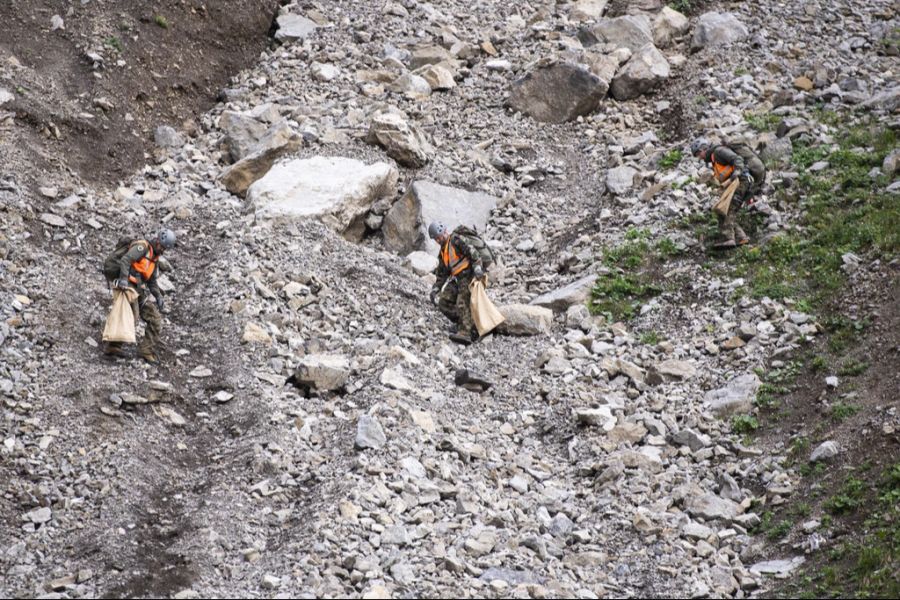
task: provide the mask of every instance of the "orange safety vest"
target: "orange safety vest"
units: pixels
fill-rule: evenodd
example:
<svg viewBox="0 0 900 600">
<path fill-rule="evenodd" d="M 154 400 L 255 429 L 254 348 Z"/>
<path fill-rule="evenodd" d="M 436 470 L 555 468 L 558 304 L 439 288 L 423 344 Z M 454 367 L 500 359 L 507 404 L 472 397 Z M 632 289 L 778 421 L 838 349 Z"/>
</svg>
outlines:
<svg viewBox="0 0 900 600">
<path fill-rule="evenodd" d="M 721 164 L 716 161 L 714 151 L 711 156 L 712 167 L 716 178 L 719 182 L 723 182 L 729 178 L 730 178 L 734 171 L 734 166 Z"/>
<path fill-rule="evenodd" d="M 141 243 L 147 244 L 148 249 L 144 256 L 139 261 L 134 261 L 131 265 L 131 269 L 140 275 L 144 281 L 149 281 L 155 269 L 158 258 L 155 254 L 153 250 L 152 244 L 144 240 L 137 240 L 134 244 Z M 129 281 L 137 285 L 139 282 L 136 276 L 129 274 Z"/>
<path fill-rule="evenodd" d="M 450 270 L 452 276 L 455 276 L 462 272 L 470 266 L 470 262 L 468 258 L 458 253 L 456 249 L 449 238 L 441 249 L 440 256 L 442 262 L 447 269 Z"/>
</svg>

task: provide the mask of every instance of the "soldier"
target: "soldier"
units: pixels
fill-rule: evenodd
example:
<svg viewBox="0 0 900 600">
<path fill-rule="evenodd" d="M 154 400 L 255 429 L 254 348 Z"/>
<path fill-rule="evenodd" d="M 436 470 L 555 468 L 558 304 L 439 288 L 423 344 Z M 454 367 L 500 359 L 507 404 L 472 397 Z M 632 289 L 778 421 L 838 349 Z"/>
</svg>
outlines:
<svg viewBox="0 0 900 600">
<path fill-rule="evenodd" d="M 765 181 L 766 170 L 762 161 L 747 144 L 740 142 L 725 143 L 713 146 L 706 138 L 699 138 L 691 144 L 691 152 L 694 156 L 711 164 L 716 179 L 726 187 L 736 179 L 740 181 L 739 186 L 733 195 L 727 216 L 717 215 L 719 222 L 719 231 L 723 239 L 713 247 L 725 249 L 747 244 L 749 240 L 742 228 L 736 223 L 736 214 L 743 204 L 759 193 Z"/>
<path fill-rule="evenodd" d="M 120 239 L 115 250 L 105 259 L 103 270 L 108 281 L 118 290 L 135 289 L 138 294 L 139 315 L 145 323 L 145 334 L 138 346 L 138 355 L 152 365 L 159 362 L 156 352 L 162 325 L 161 311 L 164 307 L 163 294 L 158 285 L 157 261 L 165 251 L 174 247 L 176 242 L 176 236 L 170 229 L 164 229 L 155 237 L 150 240 L 125 238 Z M 105 351 L 107 355 L 117 356 L 122 354 L 121 342 L 108 342 Z M 151 294 L 154 298 L 155 304 L 148 301 Z"/>
<path fill-rule="evenodd" d="M 478 334 L 472 317 L 470 304 L 471 296 L 469 285 L 474 278 L 482 278 L 493 259 L 490 250 L 482 239 L 471 228 L 460 226 L 450 232 L 444 224 L 436 221 L 430 224 L 428 230 L 429 236 L 441 246 L 438 266 L 435 272 L 437 278 L 434 284 L 430 295 L 432 303 L 436 303 L 440 311 L 452 321 L 457 323 L 457 331 L 449 336 L 456 343 L 467 345 L 478 339 Z"/>
</svg>

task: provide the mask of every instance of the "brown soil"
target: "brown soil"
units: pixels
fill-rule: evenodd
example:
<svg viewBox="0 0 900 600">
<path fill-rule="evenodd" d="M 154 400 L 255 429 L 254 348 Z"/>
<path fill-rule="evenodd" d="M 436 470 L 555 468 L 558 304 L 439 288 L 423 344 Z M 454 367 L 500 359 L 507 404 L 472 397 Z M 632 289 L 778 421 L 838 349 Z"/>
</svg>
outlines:
<svg viewBox="0 0 900 600">
<path fill-rule="evenodd" d="M 20 158 L 39 172 L 61 162 L 89 183 L 113 184 L 144 164 L 153 148 L 153 131 L 163 123 L 190 132 L 194 118 L 209 108 L 231 75 L 255 62 L 266 43 L 278 0 L 218 0 L 212 3 L 198 0 L 96 0 L 86 3 L 57 0 L 11 0 L 0 3 L 0 85 L 16 96 L 0 112 L 15 112 L 13 131 L 3 130 L 2 141 L 13 141 L 25 155 Z M 53 15 L 62 16 L 65 29 L 50 30 Z M 102 65 L 95 66 L 88 53 L 101 55 Z"/>
</svg>

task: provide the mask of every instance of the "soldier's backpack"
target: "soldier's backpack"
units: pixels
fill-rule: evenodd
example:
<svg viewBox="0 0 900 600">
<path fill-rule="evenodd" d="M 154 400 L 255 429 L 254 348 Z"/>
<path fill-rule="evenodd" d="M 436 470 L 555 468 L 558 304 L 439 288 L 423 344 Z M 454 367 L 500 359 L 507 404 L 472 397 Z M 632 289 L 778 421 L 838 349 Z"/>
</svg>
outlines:
<svg viewBox="0 0 900 600">
<path fill-rule="evenodd" d="M 133 243 L 141 238 L 128 235 L 120 237 L 113 252 L 111 252 L 104 261 L 102 271 L 107 280 L 114 280 L 119 277 L 120 269 L 119 262 L 128 251 Z"/>
<path fill-rule="evenodd" d="M 743 159 L 748 169 L 751 173 L 758 184 L 764 183 L 766 174 L 765 166 L 760 158 L 750 145 L 742 138 L 727 140 L 724 144 Z"/>
<path fill-rule="evenodd" d="M 490 248 L 483 239 L 479 236 L 475 230 L 464 225 L 459 225 L 453 232 L 453 234 L 464 238 L 465 242 L 478 251 L 481 256 L 483 268 L 487 271 L 494 261 L 494 257 Z"/>
</svg>

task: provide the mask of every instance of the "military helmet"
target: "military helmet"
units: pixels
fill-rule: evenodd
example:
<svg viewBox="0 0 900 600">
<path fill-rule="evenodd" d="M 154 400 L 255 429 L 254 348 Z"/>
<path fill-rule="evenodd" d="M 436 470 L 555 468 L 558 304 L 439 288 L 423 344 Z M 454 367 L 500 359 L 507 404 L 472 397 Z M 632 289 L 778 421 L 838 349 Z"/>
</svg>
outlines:
<svg viewBox="0 0 900 600">
<path fill-rule="evenodd" d="M 448 230 L 446 226 L 442 223 L 438 221 L 434 221 L 429 225 L 428 230 L 429 237 L 434 240 L 436 240 L 446 234 Z"/>
<path fill-rule="evenodd" d="M 168 229 L 163 229 L 157 234 L 157 239 L 160 245 L 165 249 L 169 249 L 173 248 L 176 244 L 176 235 L 172 230 Z"/>
<path fill-rule="evenodd" d="M 707 138 L 703 137 L 699 137 L 692 142 L 690 149 L 693 156 L 696 156 L 699 152 L 707 150 L 710 146 L 710 142 Z"/>
</svg>

